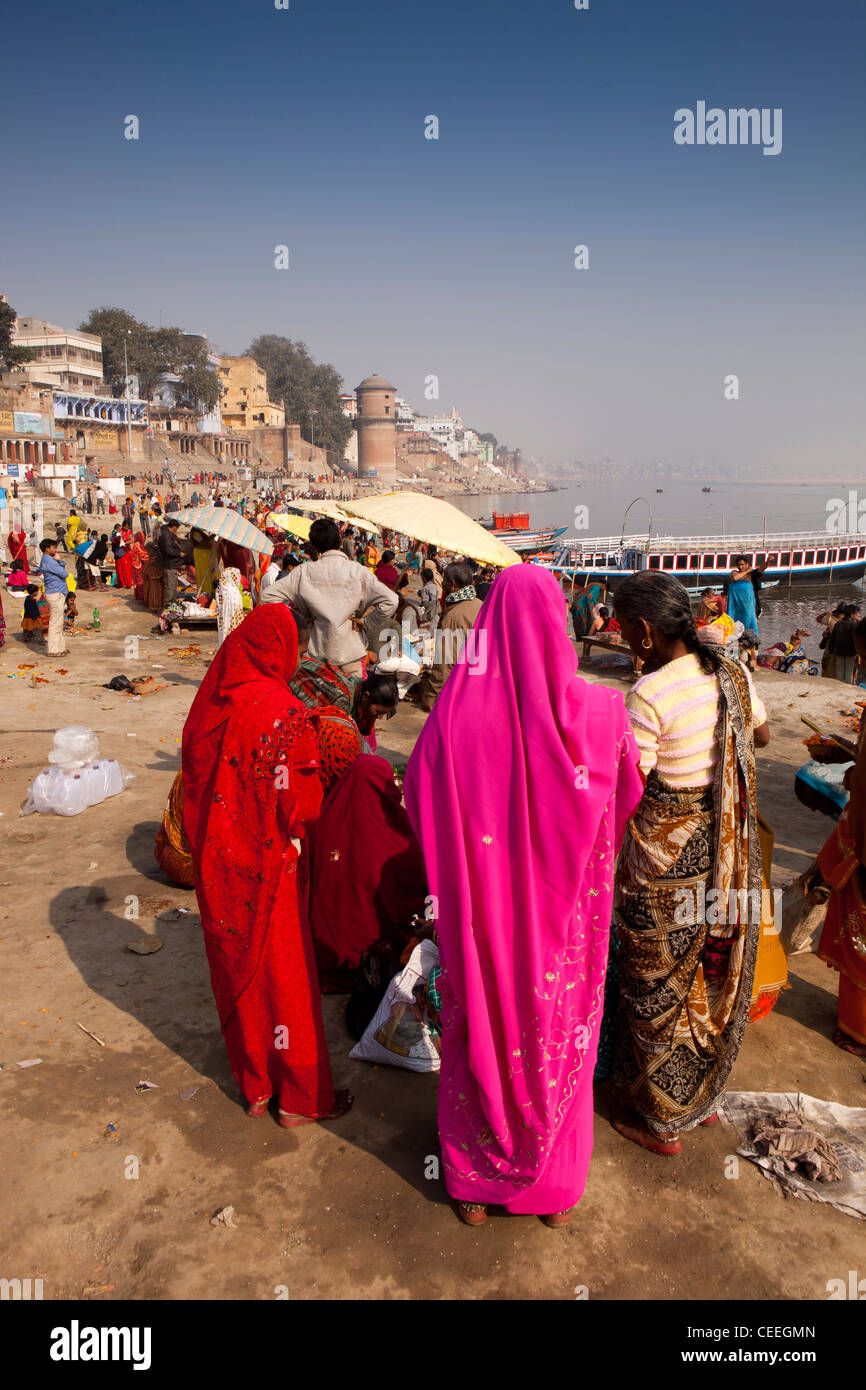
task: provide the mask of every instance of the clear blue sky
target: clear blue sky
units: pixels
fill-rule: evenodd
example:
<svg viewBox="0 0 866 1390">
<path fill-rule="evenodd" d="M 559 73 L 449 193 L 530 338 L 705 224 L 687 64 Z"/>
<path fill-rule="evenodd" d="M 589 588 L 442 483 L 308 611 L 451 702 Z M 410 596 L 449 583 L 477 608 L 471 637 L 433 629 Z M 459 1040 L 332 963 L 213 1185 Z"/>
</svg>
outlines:
<svg viewBox="0 0 866 1390">
<path fill-rule="evenodd" d="M 698 0 L 594 0 L 580 13 L 570 0 L 291 0 L 288 12 L 265 0 L 84 0 L 76 6 L 52 1 L 7 9 L 3 25 L 1 287 L 17 310 L 74 326 L 96 305 L 120 304 L 144 319 L 203 331 L 230 353 L 265 331 L 302 339 L 352 386 L 371 370 L 383 372 L 420 408 L 427 374 L 439 375 L 442 407 L 458 404 L 466 422 L 546 458 L 705 460 L 758 473 L 786 462 L 792 474 L 863 474 L 864 9 L 860 0 L 728 0 L 721 6 Z M 774 158 L 755 147 L 677 147 L 673 139 L 675 109 L 711 105 L 783 108 L 783 150 Z M 725 402 L 721 383 L 728 372 L 740 375 L 741 400 Z M 277 243 L 290 246 L 291 270 L 272 268 Z M 590 270 L 573 269 L 575 244 L 590 246 Z M 127 114 L 140 117 L 140 140 L 122 138 Z M 439 116 L 440 140 L 424 140 L 424 117 Z"/>
</svg>

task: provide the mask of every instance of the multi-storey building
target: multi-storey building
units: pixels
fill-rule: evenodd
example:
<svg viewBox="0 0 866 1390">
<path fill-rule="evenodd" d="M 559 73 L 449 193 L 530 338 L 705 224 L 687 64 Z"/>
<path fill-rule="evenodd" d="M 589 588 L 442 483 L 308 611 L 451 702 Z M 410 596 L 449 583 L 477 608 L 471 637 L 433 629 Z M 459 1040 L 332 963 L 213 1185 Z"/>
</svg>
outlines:
<svg viewBox="0 0 866 1390">
<path fill-rule="evenodd" d="M 14 345 L 28 349 L 33 359 L 22 366 L 21 371 L 32 385 L 38 387 L 73 388 L 90 392 L 105 391 L 103 376 L 102 343 L 100 337 L 77 330 L 68 330 L 42 319 L 29 317 L 18 317 L 13 332 Z"/>
<path fill-rule="evenodd" d="M 261 426 L 281 428 L 285 427 L 285 412 L 282 406 L 270 401 L 268 397 L 266 372 L 251 357 L 243 356 L 238 357 L 224 356 L 219 359 L 217 371 L 223 387 L 220 409 L 222 422 L 227 430 L 250 429 Z"/>
</svg>

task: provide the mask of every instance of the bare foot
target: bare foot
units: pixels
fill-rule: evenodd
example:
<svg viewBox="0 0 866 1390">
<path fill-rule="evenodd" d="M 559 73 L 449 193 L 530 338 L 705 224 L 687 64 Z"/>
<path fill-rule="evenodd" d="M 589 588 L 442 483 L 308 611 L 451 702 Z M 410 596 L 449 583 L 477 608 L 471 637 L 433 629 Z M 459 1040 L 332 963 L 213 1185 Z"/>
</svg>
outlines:
<svg viewBox="0 0 866 1390">
<path fill-rule="evenodd" d="M 331 1112 L 327 1115 L 319 1117 L 311 1117 L 290 1113 L 279 1109 L 277 1117 L 278 1123 L 281 1127 L 290 1128 L 332 1120 L 342 1117 L 351 1109 L 354 1099 L 349 1090 L 345 1089 L 335 1092 L 335 1104 Z"/>
<path fill-rule="evenodd" d="M 682 1151 L 682 1144 L 679 1138 L 663 1139 L 653 1133 L 636 1112 L 630 1112 L 620 1108 L 611 1114 L 611 1125 L 619 1133 L 631 1141 L 649 1150 L 665 1156 L 676 1156 Z"/>
<path fill-rule="evenodd" d="M 866 1058 L 866 1045 L 860 1043 L 842 1030 L 837 1028 L 834 1033 L 832 1041 L 839 1048 L 859 1058 Z"/>
</svg>

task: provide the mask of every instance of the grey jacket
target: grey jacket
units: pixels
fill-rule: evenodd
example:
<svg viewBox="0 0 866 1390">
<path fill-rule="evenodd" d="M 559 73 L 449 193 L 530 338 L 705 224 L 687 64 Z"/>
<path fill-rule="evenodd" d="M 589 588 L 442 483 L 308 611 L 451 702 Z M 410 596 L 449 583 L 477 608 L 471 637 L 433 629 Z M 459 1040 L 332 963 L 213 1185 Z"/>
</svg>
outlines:
<svg viewBox="0 0 866 1390">
<path fill-rule="evenodd" d="M 369 613 L 386 617 L 394 613 L 398 603 L 397 595 L 375 578 L 370 570 L 349 559 L 340 549 L 325 552 L 318 560 L 299 565 L 290 575 L 271 584 L 262 595 L 261 603 L 286 602 L 313 626 L 307 656 L 340 665 L 358 661 L 368 649 L 363 638 L 352 626 L 352 618 L 362 618 Z"/>
</svg>

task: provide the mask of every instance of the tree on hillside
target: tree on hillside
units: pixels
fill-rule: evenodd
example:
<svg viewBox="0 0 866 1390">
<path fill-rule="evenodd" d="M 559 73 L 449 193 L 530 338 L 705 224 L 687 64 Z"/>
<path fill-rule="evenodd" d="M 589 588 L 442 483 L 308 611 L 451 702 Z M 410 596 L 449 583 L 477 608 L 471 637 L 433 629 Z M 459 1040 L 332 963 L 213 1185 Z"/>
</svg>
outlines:
<svg viewBox="0 0 866 1390">
<path fill-rule="evenodd" d="M 105 307 L 92 310 L 88 318 L 79 325 L 81 331 L 99 336 L 102 340 L 103 376 L 115 396 L 125 395 L 124 356 L 124 341 L 127 346 L 129 371 L 143 377 L 152 371 L 151 349 L 148 341 L 149 327 L 138 320 L 129 312 L 118 307 Z"/>
<path fill-rule="evenodd" d="M 485 433 L 479 433 L 479 439 L 483 442 L 488 442 L 492 444 L 495 451 L 498 447 L 498 441 L 496 436 L 493 433 L 487 432 Z"/>
<path fill-rule="evenodd" d="M 285 407 L 287 422 L 298 423 L 303 438 L 326 450 L 331 462 L 342 463 L 352 427 L 342 408 L 341 395 L 343 382 L 333 365 L 315 363 L 305 344 L 277 335 L 263 335 L 256 338 L 246 351 L 266 372 L 269 398 Z"/>
<path fill-rule="evenodd" d="M 12 331 L 16 318 L 16 311 L 5 300 L 0 302 L 0 370 L 17 370 L 23 363 L 33 360 L 33 354 L 24 347 L 13 345 L 12 338 Z"/>
<path fill-rule="evenodd" d="M 92 310 L 87 320 L 80 325 L 81 330 L 101 336 L 103 352 L 103 375 L 116 396 L 125 395 L 124 348 L 125 341 L 130 374 L 138 375 L 141 395 L 146 399 L 151 399 L 161 374 L 169 373 L 180 377 L 179 400 L 211 410 L 218 401 L 221 393 L 218 378 L 208 364 L 207 349 L 202 339 L 186 337 L 180 328 L 168 326 L 155 328 L 137 319 L 127 311 L 118 307 L 105 307 Z"/>
</svg>

